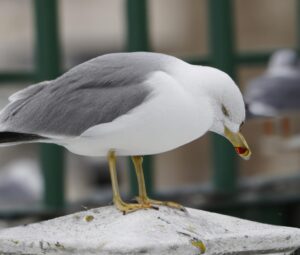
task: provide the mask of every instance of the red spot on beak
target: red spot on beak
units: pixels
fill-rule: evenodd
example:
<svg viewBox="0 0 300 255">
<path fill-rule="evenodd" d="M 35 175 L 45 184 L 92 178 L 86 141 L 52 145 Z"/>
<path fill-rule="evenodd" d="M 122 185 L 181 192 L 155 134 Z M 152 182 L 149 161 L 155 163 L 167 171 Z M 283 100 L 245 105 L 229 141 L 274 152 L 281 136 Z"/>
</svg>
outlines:
<svg viewBox="0 0 300 255">
<path fill-rule="evenodd" d="M 244 147 L 235 147 L 235 150 L 238 154 L 243 155 L 247 152 L 248 152 L 248 149 Z"/>
</svg>

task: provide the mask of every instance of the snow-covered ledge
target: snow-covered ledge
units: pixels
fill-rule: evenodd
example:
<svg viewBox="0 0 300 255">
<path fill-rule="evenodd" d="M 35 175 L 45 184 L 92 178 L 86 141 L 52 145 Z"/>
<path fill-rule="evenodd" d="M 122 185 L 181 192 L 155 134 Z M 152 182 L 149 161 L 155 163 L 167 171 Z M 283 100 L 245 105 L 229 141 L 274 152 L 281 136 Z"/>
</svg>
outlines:
<svg viewBox="0 0 300 255">
<path fill-rule="evenodd" d="M 0 254 L 104 254 L 156 254 L 178 254 L 182 255 L 207 254 L 289 254 L 300 247 L 300 229 L 272 226 L 239 219 L 199 210 L 188 209 L 186 213 L 176 210 L 163 207 L 159 210 L 149 209 L 139 211 L 125 215 L 116 210 L 113 206 L 110 206 L 76 213 L 66 216 L 34 224 L 6 229 L 0 231 Z"/>
</svg>

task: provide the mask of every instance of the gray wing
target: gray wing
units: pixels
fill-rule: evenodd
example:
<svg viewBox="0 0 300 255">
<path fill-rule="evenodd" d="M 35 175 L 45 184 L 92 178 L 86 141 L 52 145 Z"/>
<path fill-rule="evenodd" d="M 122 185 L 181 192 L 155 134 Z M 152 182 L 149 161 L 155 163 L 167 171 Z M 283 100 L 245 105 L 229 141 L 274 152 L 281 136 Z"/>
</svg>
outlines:
<svg viewBox="0 0 300 255">
<path fill-rule="evenodd" d="M 0 113 L 0 126 L 6 131 L 40 134 L 44 134 L 75 136 L 80 134 L 90 127 L 103 123 L 111 122 L 116 118 L 128 112 L 144 102 L 152 91 L 143 84 L 149 75 L 157 70 L 163 70 L 165 56 L 160 54 L 140 53 L 130 54 L 122 53 L 106 55 L 93 59 L 74 68 L 55 80 L 37 84 L 19 92 L 11 97 L 11 103 Z"/>
<path fill-rule="evenodd" d="M 300 108 L 300 76 L 290 77 L 272 77 L 264 76 L 256 79 L 251 82 L 247 87 L 244 97 L 247 104 L 258 103 L 262 103 L 271 107 L 279 111 L 284 110 L 295 110 Z"/>
</svg>

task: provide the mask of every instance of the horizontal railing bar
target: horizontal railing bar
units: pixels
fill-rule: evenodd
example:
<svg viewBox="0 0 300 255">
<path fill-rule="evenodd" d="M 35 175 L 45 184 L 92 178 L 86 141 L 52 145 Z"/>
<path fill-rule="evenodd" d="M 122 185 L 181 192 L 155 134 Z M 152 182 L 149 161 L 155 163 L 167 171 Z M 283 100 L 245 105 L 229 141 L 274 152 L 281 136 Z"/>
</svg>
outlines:
<svg viewBox="0 0 300 255">
<path fill-rule="evenodd" d="M 278 50 L 279 49 L 275 49 L 271 51 L 254 52 L 248 51 L 250 52 L 242 52 L 237 54 L 235 58 L 236 64 L 241 65 L 260 65 L 267 64 L 268 61 L 274 51 Z M 199 65 L 211 65 L 211 61 L 209 57 L 207 56 L 195 56 L 197 57 L 183 58 L 183 59 L 188 62 L 192 64 Z"/>
<path fill-rule="evenodd" d="M 18 82 L 34 82 L 35 80 L 35 74 L 32 72 L 26 72 L 22 71 L 18 72 L 13 72 L 7 71 L 9 72 L 0 72 L 0 83 L 5 83 L 5 82 L 9 83 Z"/>
<path fill-rule="evenodd" d="M 235 60 L 237 64 L 244 65 L 256 65 L 267 64 L 273 52 L 277 50 L 272 50 L 274 51 L 264 52 L 246 52 L 240 53 L 236 56 Z"/>
<path fill-rule="evenodd" d="M 196 65 L 210 65 L 210 62 L 209 57 L 205 56 L 200 57 L 200 56 L 198 57 L 193 57 L 181 58 L 185 61 L 191 64 Z"/>
<path fill-rule="evenodd" d="M 238 64 L 245 65 L 243 64 L 251 65 L 255 65 L 266 64 L 268 61 L 271 55 L 275 50 L 267 52 L 246 52 L 240 53 L 236 56 L 235 60 Z M 0 83 L 9 82 L 7 83 L 18 82 L 34 82 L 36 79 L 35 73 L 31 72 L 22 71 L 18 72 L 0 72 Z M 210 65 L 210 60 L 208 56 L 199 56 L 197 57 L 192 57 L 182 58 L 186 61 L 192 64 L 199 65 Z"/>
</svg>

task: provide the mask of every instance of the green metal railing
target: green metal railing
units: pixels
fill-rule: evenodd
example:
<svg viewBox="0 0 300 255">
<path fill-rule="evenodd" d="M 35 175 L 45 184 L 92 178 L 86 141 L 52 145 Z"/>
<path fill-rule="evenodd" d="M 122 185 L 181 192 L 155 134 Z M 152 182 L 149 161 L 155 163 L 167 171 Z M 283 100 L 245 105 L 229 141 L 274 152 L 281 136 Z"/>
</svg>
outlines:
<svg viewBox="0 0 300 255">
<path fill-rule="evenodd" d="M 226 0 L 221 1 L 219 0 L 208 0 L 209 14 L 209 23 L 210 39 L 209 43 L 211 47 L 210 51 L 211 65 L 224 71 L 230 75 L 234 80 L 236 77 L 235 62 L 234 33 L 233 24 L 232 1 Z M 213 150 L 212 152 L 214 165 L 213 180 L 215 191 L 219 193 L 232 193 L 236 191 L 237 177 L 237 167 L 235 155 L 232 147 L 224 138 L 214 134 L 212 138 L 213 142 Z"/>
<path fill-rule="evenodd" d="M 255 65 L 266 64 L 272 52 L 235 53 L 235 50 L 233 1 L 229 0 L 208 0 L 209 26 L 209 37 L 210 52 L 209 56 L 203 57 L 196 57 L 185 60 L 193 64 L 206 65 L 214 66 L 229 74 L 233 79 L 237 79 L 236 70 L 236 66 L 242 64 Z M 215 192 L 219 194 L 232 194 L 236 191 L 238 175 L 238 167 L 235 154 L 231 145 L 223 138 L 217 135 L 212 135 L 213 165 L 213 177 L 212 181 Z M 129 51 L 147 51 L 151 50 L 149 40 L 147 18 L 147 0 L 127 0 L 127 16 L 128 20 L 127 47 Z M 144 165 L 146 174 L 146 184 L 150 189 L 152 193 L 155 189 L 152 180 L 154 179 L 152 168 L 153 163 L 151 157 L 147 157 Z M 135 176 L 131 173 L 131 180 L 132 194 L 136 194 L 137 188 Z"/>
<path fill-rule="evenodd" d="M 57 0 L 34 0 L 33 3 L 35 19 L 35 52 L 36 58 L 34 70 L 31 72 L 12 72 L 0 73 L 0 83 L 13 83 L 30 82 L 32 83 L 40 81 L 54 79 L 61 73 L 61 60 L 59 36 L 59 31 L 58 8 Z M 41 166 L 44 178 L 44 207 L 50 209 L 63 209 L 65 200 L 64 197 L 64 156 L 63 149 L 57 145 L 40 145 L 40 158 Z"/>
<path fill-rule="evenodd" d="M 147 0 L 127 0 L 127 50 L 131 52 L 136 51 L 149 51 L 150 47 L 148 29 Z M 145 156 L 143 162 L 145 179 L 146 181 L 147 190 L 150 196 L 153 192 L 153 173 L 152 160 L 150 156 Z M 131 188 L 130 195 L 135 197 L 138 193 L 138 188 L 137 183 L 136 176 L 134 171 L 130 171 L 130 176 Z M 132 163 L 131 166 L 132 169 Z"/>
<path fill-rule="evenodd" d="M 194 64 L 205 64 L 214 66 L 223 70 L 236 79 L 236 66 L 243 64 L 254 65 L 265 64 L 270 56 L 271 52 L 236 53 L 235 48 L 233 9 L 231 0 L 208 0 L 209 26 L 209 36 L 210 54 L 205 57 L 195 57 L 186 60 Z M 36 32 L 36 63 L 34 72 L 20 72 L 0 73 L 0 82 L 31 82 L 52 79 L 58 76 L 61 72 L 60 63 L 60 56 L 59 33 L 57 0 L 34 0 Z M 62 208 L 64 205 L 64 158 L 63 149 L 53 145 L 41 145 L 41 163 L 44 175 L 45 192 L 44 201 L 46 206 L 52 208 Z M 217 193 L 224 193 L 231 194 L 235 192 L 236 188 L 238 167 L 235 158 L 232 147 L 223 139 L 216 136 L 212 136 L 213 150 L 214 173 L 212 182 Z M 127 0 L 127 51 L 147 51 L 151 50 L 148 31 L 147 12 L 147 0 Z M 154 193 L 152 158 L 146 156 L 144 164 L 147 187 L 150 193 Z M 135 177 L 132 173 L 131 177 L 132 187 L 131 194 L 137 194 L 137 188 Z"/>
<path fill-rule="evenodd" d="M 36 31 L 36 81 L 50 80 L 56 78 L 61 73 L 61 59 L 59 39 L 58 20 L 58 15 L 57 0 L 35 0 L 34 5 L 35 3 Z M 54 209 L 63 207 L 64 203 L 64 161 L 63 148 L 56 146 L 58 145 L 42 144 L 40 151 L 41 165 L 44 177 L 44 201 L 46 206 Z"/>
</svg>

